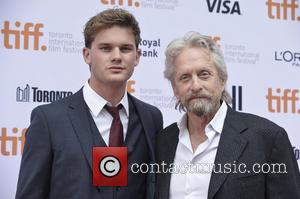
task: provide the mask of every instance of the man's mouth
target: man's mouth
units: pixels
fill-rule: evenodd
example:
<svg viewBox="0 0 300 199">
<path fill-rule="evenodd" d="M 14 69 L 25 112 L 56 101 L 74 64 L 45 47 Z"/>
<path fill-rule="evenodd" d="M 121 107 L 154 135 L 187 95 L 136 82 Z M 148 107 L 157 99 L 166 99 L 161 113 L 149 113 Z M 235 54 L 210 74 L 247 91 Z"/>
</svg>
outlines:
<svg viewBox="0 0 300 199">
<path fill-rule="evenodd" d="M 189 98 L 189 101 L 196 100 L 207 100 L 210 98 L 207 96 L 193 96 Z"/>
<path fill-rule="evenodd" d="M 115 72 L 121 71 L 125 69 L 123 66 L 110 66 L 108 69 L 112 71 L 117 71 Z"/>
</svg>

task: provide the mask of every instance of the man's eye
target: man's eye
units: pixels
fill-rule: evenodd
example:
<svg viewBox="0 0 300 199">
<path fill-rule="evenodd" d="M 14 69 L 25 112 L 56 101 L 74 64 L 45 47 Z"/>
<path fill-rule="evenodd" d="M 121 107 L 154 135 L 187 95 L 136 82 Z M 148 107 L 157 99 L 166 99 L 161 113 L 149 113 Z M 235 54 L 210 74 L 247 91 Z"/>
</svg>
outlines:
<svg viewBox="0 0 300 199">
<path fill-rule="evenodd" d="M 182 80 L 183 81 L 188 79 L 190 77 L 187 75 L 182 75 L 181 77 L 180 75 L 180 80 Z"/>
<path fill-rule="evenodd" d="M 206 72 L 201 72 L 199 75 L 200 77 L 205 79 L 209 78 L 210 74 L 209 72 L 205 71 Z"/>
<path fill-rule="evenodd" d="M 110 51 L 110 47 L 101 47 L 99 48 L 102 52 L 103 51 L 107 52 Z"/>
<path fill-rule="evenodd" d="M 127 47 L 122 47 L 121 50 L 123 52 L 130 52 L 132 49 L 133 48 Z"/>
</svg>

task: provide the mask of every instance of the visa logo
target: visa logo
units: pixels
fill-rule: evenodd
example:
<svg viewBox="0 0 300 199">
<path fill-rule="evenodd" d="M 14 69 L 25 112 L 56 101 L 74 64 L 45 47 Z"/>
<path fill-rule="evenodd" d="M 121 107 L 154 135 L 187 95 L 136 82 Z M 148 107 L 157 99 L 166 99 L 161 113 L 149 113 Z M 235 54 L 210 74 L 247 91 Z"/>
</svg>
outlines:
<svg viewBox="0 0 300 199">
<path fill-rule="evenodd" d="M 225 14 L 236 14 L 241 15 L 241 13 L 240 6 L 238 1 L 222 0 L 206 0 L 209 12 L 213 12 Z"/>
</svg>

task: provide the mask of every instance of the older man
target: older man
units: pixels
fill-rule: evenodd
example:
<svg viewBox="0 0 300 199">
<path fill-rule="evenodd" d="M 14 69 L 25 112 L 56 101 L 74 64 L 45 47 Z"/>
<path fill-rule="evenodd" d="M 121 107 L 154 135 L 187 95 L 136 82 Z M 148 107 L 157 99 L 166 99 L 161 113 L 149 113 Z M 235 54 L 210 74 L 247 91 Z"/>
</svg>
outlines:
<svg viewBox="0 0 300 199">
<path fill-rule="evenodd" d="M 166 62 L 165 77 L 171 82 L 177 101 L 176 108 L 186 112 L 179 121 L 165 128 L 159 135 L 157 141 L 157 160 L 164 168 L 158 172 L 156 197 L 160 199 L 206 198 L 213 199 L 236 199 L 247 198 L 251 199 L 276 198 L 286 198 L 293 199 L 300 198 L 300 179 L 298 166 L 292 151 L 291 145 L 285 130 L 269 120 L 250 114 L 236 112 L 229 105 L 232 99 L 225 89 L 227 78 L 227 71 L 222 53 L 218 46 L 208 37 L 192 31 L 181 38 L 171 41 L 166 50 Z"/>
</svg>

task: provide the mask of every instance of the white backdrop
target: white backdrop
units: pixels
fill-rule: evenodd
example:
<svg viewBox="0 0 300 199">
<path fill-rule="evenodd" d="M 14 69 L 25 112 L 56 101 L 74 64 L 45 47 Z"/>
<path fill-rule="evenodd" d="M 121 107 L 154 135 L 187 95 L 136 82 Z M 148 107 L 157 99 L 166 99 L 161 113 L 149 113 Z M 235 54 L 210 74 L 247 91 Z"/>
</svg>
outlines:
<svg viewBox="0 0 300 199">
<path fill-rule="evenodd" d="M 299 40 L 300 30 L 300 10 L 297 0 L 288 0 L 285 5 L 283 0 L 234 0 L 125 0 L 121 1 L 99 0 L 78 1 L 66 0 L 28 0 L 24 1 L 10 0 L 1 0 L 0 7 L 0 89 L 1 93 L 0 102 L 0 143 L 1 147 L 0 156 L 0 199 L 14 199 L 23 143 L 23 134 L 30 121 L 31 110 L 38 105 L 52 101 L 75 92 L 82 86 L 89 76 L 88 66 L 84 63 L 81 53 L 83 45 L 83 28 L 85 23 L 89 18 L 102 10 L 116 6 L 122 7 L 134 13 L 140 23 L 143 39 L 141 46 L 144 55 L 129 83 L 128 89 L 133 95 L 158 107 L 163 112 L 165 126 L 177 120 L 181 115 L 174 109 L 174 101 L 170 84 L 163 78 L 164 62 L 164 50 L 167 44 L 176 37 L 180 37 L 188 31 L 194 30 L 213 37 L 223 49 L 229 71 L 228 91 L 236 95 L 235 99 L 236 109 L 260 115 L 272 120 L 286 129 L 293 146 L 299 164 L 300 132 L 300 124 L 299 120 L 300 112 L 299 94 L 300 82 L 300 44 Z"/>
</svg>

